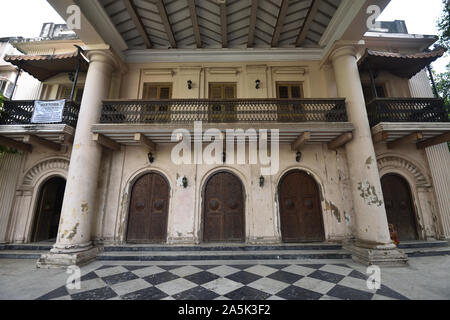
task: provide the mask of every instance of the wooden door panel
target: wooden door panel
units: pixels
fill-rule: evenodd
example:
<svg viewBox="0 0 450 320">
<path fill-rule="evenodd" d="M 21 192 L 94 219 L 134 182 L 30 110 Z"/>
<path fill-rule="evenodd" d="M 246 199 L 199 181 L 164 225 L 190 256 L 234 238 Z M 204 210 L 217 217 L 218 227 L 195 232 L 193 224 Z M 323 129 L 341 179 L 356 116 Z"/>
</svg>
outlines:
<svg viewBox="0 0 450 320">
<path fill-rule="evenodd" d="M 66 182 L 63 178 L 54 178 L 47 181 L 42 187 L 40 194 L 35 220 L 32 241 L 37 242 L 44 241 L 56 238 L 58 230 Z"/>
<path fill-rule="evenodd" d="M 245 241 L 245 220 L 243 188 L 241 182 L 233 175 L 229 173 L 218 173 L 209 179 L 205 187 L 204 200 L 204 242 L 241 242 Z"/>
<path fill-rule="evenodd" d="M 387 175 L 382 178 L 382 186 L 388 222 L 389 224 L 393 224 L 395 229 L 398 233 L 399 240 L 405 241 L 412 240 L 417 240 L 418 236 L 416 222 L 409 185 L 401 176 L 390 174 L 392 175 Z"/>
<path fill-rule="evenodd" d="M 280 207 L 281 229 L 283 241 L 288 242 L 323 241 L 325 237 L 323 225 L 323 219 L 321 210 L 319 193 L 317 185 L 313 179 L 305 173 L 300 171 L 294 171 L 283 178 L 280 184 L 279 191 Z"/>
<path fill-rule="evenodd" d="M 163 177 L 155 173 L 150 173 L 140 178 L 133 187 L 130 205 L 129 220 L 128 224 L 127 237 L 127 242 L 146 243 L 158 243 L 165 242 L 167 237 L 167 224 L 169 196 L 169 186 Z"/>
</svg>

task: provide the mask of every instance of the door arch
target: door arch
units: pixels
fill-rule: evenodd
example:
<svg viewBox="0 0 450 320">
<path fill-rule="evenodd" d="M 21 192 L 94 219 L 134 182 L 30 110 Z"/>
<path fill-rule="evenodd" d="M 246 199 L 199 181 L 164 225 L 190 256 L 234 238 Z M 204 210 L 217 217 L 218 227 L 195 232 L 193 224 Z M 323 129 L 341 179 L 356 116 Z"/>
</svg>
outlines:
<svg viewBox="0 0 450 320">
<path fill-rule="evenodd" d="M 397 174 L 390 173 L 383 176 L 381 180 L 383 193 L 384 197 L 388 223 L 393 225 L 398 234 L 399 240 L 407 241 L 410 240 L 419 240 L 415 214 L 414 212 L 410 186 L 404 178 Z"/>
<path fill-rule="evenodd" d="M 59 177 L 55 177 L 49 179 L 43 184 L 39 193 L 38 204 L 36 210 L 32 236 L 32 242 L 38 242 L 52 240 L 56 239 L 59 225 L 66 183 L 66 179 Z"/>
<path fill-rule="evenodd" d="M 230 172 L 218 172 L 213 175 L 207 180 L 204 190 L 203 217 L 203 242 L 245 242 L 245 205 L 244 188 L 240 179 Z"/>
<path fill-rule="evenodd" d="M 279 187 L 280 220 L 282 240 L 285 243 L 312 242 L 325 240 L 325 234 L 320 199 L 319 189 L 315 180 L 305 172 L 300 170 L 294 170 L 284 175 L 280 182 Z"/>
<path fill-rule="evenodd" d="M 144 175 L 135 182 L 132 189 L 129 211 L 127 234 L 127 242 L 134 243 L 162 243 L 166 242 L 167 236 L 167 231 L 168 215 L 170 187 L 166 179 L 158 173 L 153 172 Z"/>
</svg>

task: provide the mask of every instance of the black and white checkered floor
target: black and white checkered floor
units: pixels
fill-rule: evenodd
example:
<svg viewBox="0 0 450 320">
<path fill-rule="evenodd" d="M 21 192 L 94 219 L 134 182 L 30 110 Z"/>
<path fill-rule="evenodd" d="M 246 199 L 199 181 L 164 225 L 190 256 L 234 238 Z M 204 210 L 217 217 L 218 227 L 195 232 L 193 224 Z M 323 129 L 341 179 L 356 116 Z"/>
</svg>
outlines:
<svg viewBox="0 0 450 320">
<path fill-rule="evenodd" d="M 71 300 L 104 300 L 113 299 L 136 300 L 266 300 L 330 300 L 339 299 L 348 300 L 407 299 L 406 297 L 383 285 L 380 290 L 368 290 L 366 282 L 367 276 L 360 272 L 344 264 L 299 264 L 271 265 L 227 265 L 195 266 L 191 265 L 183 266 L 115 265 L 105 265 L 81 277 L 81 289 L 68 291 L 65 286 L 59 288 L 40 297 L 45 300 L 56 299 Z"/>
</svg>

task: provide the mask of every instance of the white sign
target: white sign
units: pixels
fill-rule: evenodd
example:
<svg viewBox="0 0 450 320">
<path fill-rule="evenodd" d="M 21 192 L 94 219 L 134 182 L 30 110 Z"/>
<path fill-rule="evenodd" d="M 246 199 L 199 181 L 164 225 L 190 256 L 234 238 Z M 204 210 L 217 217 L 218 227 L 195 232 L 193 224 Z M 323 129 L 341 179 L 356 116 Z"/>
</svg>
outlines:
<svg viewBox="0 0 450 320">
<path fill-rule="evenodd" d="M 58 100 L 54 101 L 35 101 L 34 106 L 34 110 L 32 118 L 30 123 L 58 123 L 62 122 L 63 112 L 66 100 Z"/>
</svg>

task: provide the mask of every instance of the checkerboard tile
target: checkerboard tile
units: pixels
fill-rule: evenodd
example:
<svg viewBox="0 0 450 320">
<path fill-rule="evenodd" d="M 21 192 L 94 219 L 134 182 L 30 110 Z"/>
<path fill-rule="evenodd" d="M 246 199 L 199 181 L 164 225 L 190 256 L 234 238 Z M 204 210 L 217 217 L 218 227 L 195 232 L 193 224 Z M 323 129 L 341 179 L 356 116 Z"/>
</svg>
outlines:
<svg viewBox="0 0 450 320">
<path fill-rule="evenodd" d="M 272 265 L 257 264 L 253 265 L 187 265 L 183 266 L 177 265 L 150 266 L 146 265 L 106 265 L 82 276 L 81 281 L 81 290 L 68 290 L 64 285 L 38 298 L 40 300 L 199 300 L 387 300 L 391 299 L 407 301 L 406 297 L 384 285 L 378 290 L 371 290 L 366 287 L 366 275 L 343 264 L 298 264 Z"/>
</svg>

